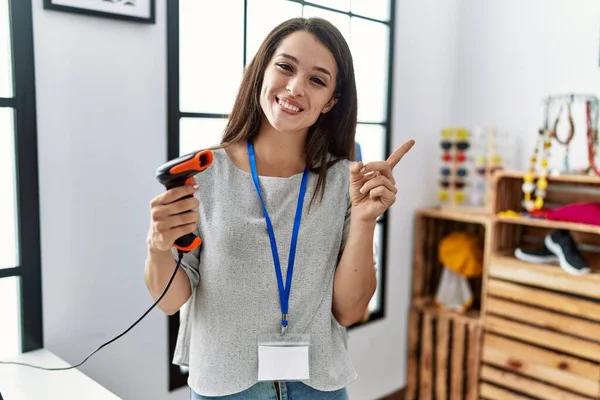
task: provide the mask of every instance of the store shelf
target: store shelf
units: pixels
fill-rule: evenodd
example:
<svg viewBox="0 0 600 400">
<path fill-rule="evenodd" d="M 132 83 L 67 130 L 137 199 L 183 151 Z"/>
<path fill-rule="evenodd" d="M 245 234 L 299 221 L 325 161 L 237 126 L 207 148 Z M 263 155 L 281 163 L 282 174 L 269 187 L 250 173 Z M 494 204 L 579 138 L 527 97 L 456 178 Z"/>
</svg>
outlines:
<svg viewBox="0 0 600 400">
<path fill-rule="evenodd" d="M 600 234 L 600 226 L 588 224 L 576 223 L 533 218 L 521 217 L 495 216 L 493 221 L 504 223 L 522 225 L 552 229 L 565 229 L 571 231 L 596 234 Z"/>
<path fill-rule="evenodd" d="M 447 209 L 437 207 L 420 209 L 417 215 L 460 222 L 481 224 L 484 225 L 491 221 L 490 214 L 468 212 L 467 210 L 463 211 L 459 209 Z"/>
<path fill-rule="evenodd" d="M 555 182 L 569 183 L 576 184 L 585 184 L 600 185 L 600 176 L 579 175 L 569 174 L 567 175 L 557 175 L 555 176 L 551 175 L 546 178 L 550 183 Z M 506 170 L 504 171 L 499 171 L 494 174 L 495 179 L 505 178 L 509 178 L 522 179 L 526 173 L 523 171 L 518 171 Z M 538 175 L 534 173 L 534 178 L 537 179 Z"/>
<path fill-rule="evenodd" d="M 410 310 L 409 349 L 406 399 L 445 398 L 505 400 L 535 396 L 547 398 L 590 399 L 600 400 L 600 280 L 600 226 L 519 216 L 500 216 L 503 210 L 522 210 L 524 171 L 496 171 L 494 175 L 490 196 L 491 201 L 487 209 L 467 209 L 438 207 L 418 209 L 415 227 L 412 303 Z M 474 294 L 480 297 L 474 308 L 463 314 L 438 308 L 433 301 L 439 282 L 442 266 L 438 258 L 439 241 L 451 232 L 458 230 L 476 233 L 484 242 L 483 276 L 471 288 Z M 563 271 L 560 266 L 528 263 L 513 257 L 515 248 L 539 248 L 550 230 L 564 229 L 569 231 L 592 270 L 588 274 L 576 276 Z M 544 201 L 545 206 L 555 208 L 579 202 L 600 202 L 600 177 L 579 175 L 548 176 L 549 185 Z"/>
</svg>

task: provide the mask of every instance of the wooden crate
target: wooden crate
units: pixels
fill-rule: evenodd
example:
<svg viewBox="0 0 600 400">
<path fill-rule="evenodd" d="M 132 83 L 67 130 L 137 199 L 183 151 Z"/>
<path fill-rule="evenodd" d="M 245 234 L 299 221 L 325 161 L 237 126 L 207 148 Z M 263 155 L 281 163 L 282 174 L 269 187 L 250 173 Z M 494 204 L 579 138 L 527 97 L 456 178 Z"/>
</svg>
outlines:
<svg viewBox="0 0 600 400">
<path fill-rule="evenodd" d="M 586 224 L 517 217 L 494 216 L 493 220 L 491 246 L 484 285 L 482 312 L 483 326 L 479 393 L 481 398 L 495 400 L 534 398 L 549 399 L 600 399 L 600 268 L 600 227 Z M 515 249 L 542 246 L 544 237 L 554 229 L 568 229 L 593 270 L 589 275 L 575 276 L 562 271 L 558 265 L 541 265 L 522 262 L 514 256 Z M 545 206 L 552 207 L 583 201 L 600 201 L 600 180 L 596 177 L 580 177 L 565 176 L 550 178 Z M 501 172 L 496 177 L 495 213 L 510 209 L 521 212 L 521 194 L 522 173 Z"/>
<path fill-rule="evenodd" d="M 470 312 L 465 315 L 439 310 L 424 301 L 415 301 L 412 306 L 410 314 L 408 372 L 405 400 L 429 399 L 446 400 L 474 400 L 478 398 L 478 378 L 481 331 L 479 316 L 478 312 Z"/>
<path fill-rule="evenodd" d="M 488 216 L 464 214 L 454 211 L 445 211 L 437 209 L 424 209 L 416 212 L 413 259 L 412 292 L 413 299 L 431 299 L 435 296 L 442 270 L 442 266 L 438 258 L 438 246 L 442 238 L 454 231 L 464 231 L 475 234 L 481 239 L 482 244 L 487 240 L 486 235 L 490 220 Z M 480 310 L 481 290 L 482 277 L 469 278 L 469 283 L 474 295 L 474 301 L 471 309 Z"/>
<path fill-rule="evenodd" d="M 449 399 L 478 398 L 492 400 L 532 399 L 593 399 L 600 400 L 600 227 L 588 224 L 496 215 L 500 211 L 509 210 L 521 211 L 523 172 L 501 171 L 495 174 L 491 215 L 468 214 L 436 209 L 420 210 L 416 216 L 411 310 L 409 328 L 407 399 Z M 441 238 L 454 230 L 466 230 L 481 235 L 485 244 L 483 279 L 472 286 L 476 297 L 475 306 L 465 315 L 437 310 L 432 304 L 441 270 L 437 257 L 437 247 Z M 555 229 L 569 229 L 593 271 L 581 277 L 568 274 L 555 265 L 536 265 L 523 262 L 514 257 L 515 249 L 541 246 L 545 235 Z M 545 205 L 551 207 L 582 201 L 600 201 L 600 177 L 563 176 L 550 178 Z"/>
<path fill-rule="evenodd" d="M 587 276 L 575 276 L 566 274 L 556 266 L 527 264 L 511 257 L 492 256 L 489 268 L 489 280 L 487 284 L 486 312 L 483 318 L 483 337 L 480 378 L 481 382 L 480 391 L 483 398 L 500 400 L 530 396 L 548 399 L 599 399 L 600 389 L 600 274 L 591 274 Z"/>
</svg>

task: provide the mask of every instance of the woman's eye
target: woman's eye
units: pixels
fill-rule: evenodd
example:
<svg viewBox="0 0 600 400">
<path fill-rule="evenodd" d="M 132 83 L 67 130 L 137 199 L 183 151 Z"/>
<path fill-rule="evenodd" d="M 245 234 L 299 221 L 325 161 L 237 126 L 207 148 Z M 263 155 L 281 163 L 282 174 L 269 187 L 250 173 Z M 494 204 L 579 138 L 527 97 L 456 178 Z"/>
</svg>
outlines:
<svg viewBox="0 0 600 400">
<path fill-rule="evenodd" d="M 279 66 L 278 67 L 286 71 L 292 72 L 293 71 L 292 67 L 286 64 L 280 63 L 279 63 L 275 65 Z"/>
<path fill-rule="evenodd" d="M 326 86 L 326 83 L 322 80 L 319 78 L 312 78 L 312 81 L 319 85 L 324 86 Z"/>
</svg>

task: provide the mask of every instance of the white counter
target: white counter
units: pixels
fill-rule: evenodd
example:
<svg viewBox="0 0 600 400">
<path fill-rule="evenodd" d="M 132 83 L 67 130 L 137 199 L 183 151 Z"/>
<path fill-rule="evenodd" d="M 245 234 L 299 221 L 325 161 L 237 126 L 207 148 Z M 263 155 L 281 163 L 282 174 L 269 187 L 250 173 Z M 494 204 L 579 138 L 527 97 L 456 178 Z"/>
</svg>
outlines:
<svg viewBox="0 0 600 400">
<path fill-rule="evenodd" d="M 32 400 L 49 399 L 72 400 L 123 400 L 104 388 L 77 369 L 62 371 L 46 371 L 23 366 L 0 364 L 0 393 L 4 400 Z M 66 362 L 45 349 L 35 350 L 5 361 L 22 362 L 48 368 L 69 366 Z"/>
</svg>

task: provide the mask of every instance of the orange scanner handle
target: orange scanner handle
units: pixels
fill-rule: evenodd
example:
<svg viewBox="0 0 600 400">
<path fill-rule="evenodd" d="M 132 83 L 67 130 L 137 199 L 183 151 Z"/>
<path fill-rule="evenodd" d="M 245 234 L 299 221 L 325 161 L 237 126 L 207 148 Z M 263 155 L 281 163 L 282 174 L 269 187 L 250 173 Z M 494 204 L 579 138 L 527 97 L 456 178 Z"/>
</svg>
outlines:
<svg viewBox="0 0 600 400">
<path fill-rule="evenodd" d="M 167 190 L 190 183 L 195 175 L 205 170 L 213 163 L 214 156 L 211 150 L 201 150 L 189 153 L 169 161 L 157 168 L 156 177 L 159 182 L 164 185 Z M 174 244 L 174 247 L 185 253 L 189 252 L 201 245 L 202 241 L 199 237 L 192 233 L 189 233 L 177 239 Z M 179 201 L 193 196 L 191 194 L 180 199 Z"/>
</svg>

